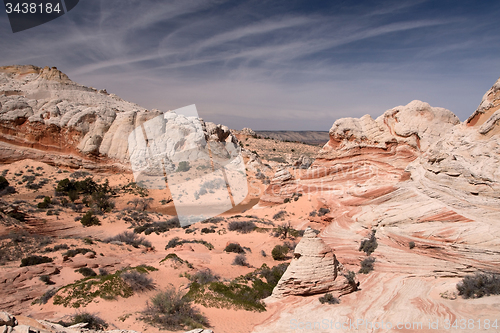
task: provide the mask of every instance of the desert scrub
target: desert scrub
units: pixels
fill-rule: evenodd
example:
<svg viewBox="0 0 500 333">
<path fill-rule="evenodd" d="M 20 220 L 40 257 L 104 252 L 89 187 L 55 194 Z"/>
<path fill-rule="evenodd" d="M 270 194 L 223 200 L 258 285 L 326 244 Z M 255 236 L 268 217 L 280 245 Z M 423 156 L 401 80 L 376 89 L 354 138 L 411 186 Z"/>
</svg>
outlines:
<svg viewBox="0 0 500 333">
<path fill-rule="evenodd" d="M 286 214 L 287 214 L 286 211 L 282 210 L 273 215 L 273 219 L 276 220 L 283 220 Z"/>
<path fill-rule="evenodd" d="M 137 248 L 141 245 L 142 245 L 148 248 L 152 247 L 152 244 L 142 236 L 137 235 L 133 232 L 126 231 L 122 233 L 104 240 L 105 243 L 117 242 L 121 242 L 134 247 Z"/>
<path fill-rule="evenodd" d="M 122 192 L 140 196 L 141 197 L 145 197 L 149 196 L 149 192 L 147 188 L 139 186 L 136 182 L 132 182 L 128 184 L 123 186 L 120 190 Z"/>
<path fill-rule="evenodd" d="M 303 236 L 304 232 L 303 230 L 297 230 L 292 227 L 290 222 L 286 222 L 274 229 L 272 230 L 274 231 L 272 235 L 275 237 L 281 238 L 282 239 L 286 239 L 287 237 L 292 238 L 300 237 Z"/>
<path fill-rule="evenodd" d="M 178 220 L 177 216 L 166 221 L 161 222 L 157 222 L 147 223 L 140 226 L 135 227 L 134 230 L 135 233 L 139 234 L 144 232 L 146 236 L 147 235 L 148 235 L 154 232 L 154 233 L 158 234 L 167 232 L 171 229 L 178 228 L 182 227 L 180 225 L 179 218 Z"/>
<path fill-rule="evenodd" d="M 270 268 L 265 263 L 261 267 L 250 273 L 243 276 L 238 277 L 231 281 L 222 282 L 217 279 L 197 280 L 192 279 L 189 291 L 186 295 L 196 303 L 208 307 L 243 309 L 249 311 L 256 311 L 260 312 L 265 311 L 265 305 L 261 300 L 271 295 L 272 291 L 287 268 L 288 264 L 283 264 Z"/>
<path fill-rule="evenodd" d="M 77 270 L 78 274 L 79 273 L 86 277 L 90 277 L 98 275 L 97 274 L 95 271 L 90 268 L 86 267 L 82 267 Z"/>
<path fill-rule="evenodd" d="M 39 279 L 47 285 L 51 285 L 55 283 L 51 280 L 51 279 L 49 275 L 41 275 Z"/>
<path fill-rule="evenodd" d="M 178 255 L 174 253 L 169 253 L 165 258 L 160 261 L 160 263 L 162 263 L 168 260 L 172 260 L 175 263 L 180 265 L 185 264 L 186 264 L 188 268 L 193 268 L 193 265 L 186 260 L 181 259 Z"/>
<path fill-rule="evenodd" d="M 409 244 L 409 248 L 412 249 L 415 247 L 415 243 L 412 241 L 410 241 Z"/>
<path fill-rule="evenodd" d="M 228 223 L 228 230 L 231 231 L 238 231 L 244 234 L 249 233 L 255 230 L 257 227 L 253 221 L 232 221 Z"/>
<path fill-rule="evenodd" d="M 57 292 L 58 289 L 56 288 L 52 288 L 48 290 L 47 290 L 40 298 L 33 301 L 32 304 L 38 304 L 43 305 L 47 303 Z"/>
<path fill-rule="evenodd" d="M 200 328 L 208 325 L 207 319 L 196 309 L 191 304 L 191 300 L 177 290 L 171 288 L 159 293 L 153 297 L 147 302 L 146 309 L 143 311 L 140 319 L 152 325 L 163 329 L 174 330 L 182 330 Z"/>
<path fill-rule="evenodd" d="M 155 285 L 152 279 L 146 276 L 146 274 L 135 271 L 129 271 L 121 273 L 121 278 L 131 287 L 134 292 L 143 292 L 155 289 Z"/>
<path fill-rule="evenodd" d="M 244 254 L 238 254 L 234 259 L 232 263 L 232 265 L 242 266 L 246 266 L 248 267 L 249 265 Z"/>
<path fill-rule="evenodd" d="M 166 250 L 170 248 L 173 248 L 179 245 L 181 245 L 187 243 L 196 243 L 201 244 L 208 248 L 210 250 L 214 249 L 214 246 L 210 243 L 206 241 L 202 240 L 182 240 L 178 237 L 174 237 L 168 242 L 165 248 Z"/>
<path fill-rule="evenodd" d="M 212 228 L 202 228 L 200 232 L 201 234 L 205 234 L 214 233 L 216 232 L 216 230 Z"/>
<path fill-rule="evenodd" d="M 49 196 L 45 196 L 43 201 L 37 204 L 37 207 L 41 209 L 45 209 L 50 207 L 52 203 L 51 198 Z"/>
<path fill-rule="evenodd" d="M 332 295 L 331 293 L 326 293 L 325 295 L 319 298 L 320 303 L 323 304 L 339 304 L 340 302 L 340 300 Z"/>
<path fill-rule="evenodd" d="M 458 283 L 456 287 L 459 295 L 466 299 L 471 298 L 480 298 L 484 296 L 496 295 L 500 295 L 500 275 L 496 274 L 477 273 L 474 275 L 468 275 L 464 277 L 462 281 Z"/>
<path fill-rule="evenodd" d="M 361 267 L 358 273 L 367 274 L 371 271 L 373 271 L 374 267 L 375 258 L 371 257 L 368 257 L 361 262 Z"/>
<path fill-rule="evenodd" d="M 53 259 L 45 256 L 32 255 L 22 259 L 20 267 L 22 267 L 36 265 L 44 263 L 49 263 L 53 261 Z"/>
<path fill-rule="evenodd" d="M 54 304 L 68 307 L 78 308 L 87 306 L 91 302 L 98 297 L 105 300 L 113 300 L 118 297 L 127 298 L 133 295 L 134 291 L 125 281 L 121 276 L 122 273 L 129 271 L 148 272 L 156 269 L 148 266 L 138 266 L 136 267 L 127 268 L 118 271 L 113 274 L 109 274 L 104 276 L 97 276 L 87 277 L 60 288 L 54 298 Z"/>
<path fill-rule="evenodd" d="M 281 261 L 286 259 L 288 257 L 286 257 L 289 251 L 290 250 L 288 246 L 284 245 L 276 245 L 273 249 L 271 253 L 272 256 L 274 260 L 279 260 Z"/>
<path fill-rule="evenodd" d="M 92 211 L 88 211 L 82 218 L 80 222 L 85 227 L 101 225 L 100 221 L 99 220 L 95 215 L 94 217 Z"/>
<path fill-rule="evenodd" d="M 362 251 L 369 255 L 375 251 L 375 250 L 378 246 L 377 240 L 375 236 L 375 231 L 372 231 L 371 235 L 369 239 L 364 239 L 360 244 L 359 251 Z"/>
<path fill-rule="evenodd" d="M 241 245 L 237 243 L 230 243 L 225 247 L 224 251 L 230 253 L 236 253 L 240 254 L 245 253 L 245 251 Z"/>
<path fill-rule="evenodd" d="M 319 209 L 317 215 L 319 217 L 321 217 L 329 213 L 330 213 L 330 209 L 322 207 L 322 208 Z"/>
<path fill-rule="evenodd" d="M 60 321 L 59 324 L 66 327 L 81 323 L 88 323 L 85 327 L 86 329 L 95 330 L 105 330 L 109 325 L 102 319 L 96 315 L 86 312 L 79 312 L 74 314 L 69 322 Z"/>
<path fill-rule="evenodd" d="M 71 249 L 67 251 L 62 254 L 64 256 L 70 257 L 74 257 L 78 254 L 85 254 L 89 252 L 92 252 L 95 256 L 96 254 L 96 252 L 90 249 L 86 248 L 78 248 L 74 249 Z"/>
</svg>

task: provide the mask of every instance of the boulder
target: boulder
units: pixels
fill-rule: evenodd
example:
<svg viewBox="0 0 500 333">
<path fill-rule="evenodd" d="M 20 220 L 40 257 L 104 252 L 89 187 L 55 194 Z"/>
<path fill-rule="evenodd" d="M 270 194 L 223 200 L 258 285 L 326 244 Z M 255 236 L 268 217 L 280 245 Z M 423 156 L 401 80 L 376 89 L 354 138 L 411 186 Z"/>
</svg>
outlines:
<svg viewBox="0 0 500 333">
<path fill-rule="evenodd" d="M 289 266 L 274 289 L 272 295 L 277 298 L 292 295 L 301 295 L 305 296 L 310 295 L 328 292 L 333 292 L 338 296 L 352 292 L 356 289 L 356 285 L 350 282 L 342 275 L 343 271 L 343 267 L 338 261 L 332 249 L 325 244 L 310 227 L 304 231 L 304 236 L 294 250 L 294 256 Z"/>
</svg>

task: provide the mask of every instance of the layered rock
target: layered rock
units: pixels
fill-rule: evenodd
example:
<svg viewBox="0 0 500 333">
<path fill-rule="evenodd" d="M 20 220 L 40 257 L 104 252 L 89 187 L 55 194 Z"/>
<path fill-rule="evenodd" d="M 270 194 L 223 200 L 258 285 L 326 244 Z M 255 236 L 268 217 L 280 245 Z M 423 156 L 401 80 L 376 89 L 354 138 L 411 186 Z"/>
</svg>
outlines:
<svg viewBox="0 0 500 333">
<path fill-rule="evenodd" d="M 311 168 L 302 174 L 294 175 L 294 182 L 283 182 L 281 188 L 308 193 L 322 205 L 330 208 L 328 215 L 331 223 L 319 234 L 326 244 L 335 246 L 335 251 L 347 269 L 357 271 L 361 262 L 366 256 L 358 250 L 361 241 L 375 229 L 378 246 L 372 255 L 375 259 L 375 270 L 367 275 L 358 274 L 361 290 L 342 298 L 342 307 L 323 307 L 315 300 L 304 299 L 257 328 L 254 332 L 278 331 L 291 333 L 290 318 L 300 321 L 316 321 L 326 318 L 335 318 L 339 321 L 360 318 L 374 322 L 423 322 L 456 318 L 474 318 L 497 314 L 498 296 L 478 300 L 473 304 L 460 298 L 453 301 L 439 296 L 452 293 L 462 277 L 480 271 L 500 273 L 500 226 L 497 221 L 500 214 L 500 126 L 498 119 L 500 104 L 500 79 L 484 97 L 478 108 L 466 122 L 462 123 L 447 110 L 430 107 L 424 103 L 415 101 L 406 106 L 390 110 L 375 120 L 368 116 L 357 119 L 348 118 L 336 121 L 330 132 L 330 141 L 323 149 Z M 280 196 L 279 185 L 276 181 L 274 195 Z"/>
<path fill-rule="evenodd" d="M 305 296 L 328 292 L 333 292 L 338 296 L 349 293 L 355 290 L 356 286 L 355 282 L 349 282 L 343 275 L 343 267 L 338 261 L 332 249 L 325 244 L 322 239 L 317 237 L 316 233 L 311 228 L 307 228 L 304 233 L 304 236 L 294 250 L 294 256 L 289 266 L 274 289 L 272 295 L 275 297 L 281 297 L 291 295 L 300 295 Z"/>
<path fill-rule="evenodd" d="M 163 113 L 157 110 L 147 110 L 133 103 L 125 101 L 113 94 L 109 94 L 105 91 L 83 86 L 73 82 L 63 73 L 55 68 L 29 66 L 0 66 L 0 162 L 7 163 L 27 158 L 31 158 L 54 165 L 59 165 L 92 169 L 130 169 L 127 138 L 130 133 L 145 122 Z M 237 142 L 226 126 L 201 121 L 206 139 L 221 142 Z"/>
</svg>

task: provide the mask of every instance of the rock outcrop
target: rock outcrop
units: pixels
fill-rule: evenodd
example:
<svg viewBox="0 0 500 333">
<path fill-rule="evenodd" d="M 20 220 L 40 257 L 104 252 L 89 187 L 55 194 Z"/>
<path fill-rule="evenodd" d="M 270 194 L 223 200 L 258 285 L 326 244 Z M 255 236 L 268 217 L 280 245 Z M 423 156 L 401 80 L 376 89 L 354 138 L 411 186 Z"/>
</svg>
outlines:
<svg viewBox="0 0 500 333">
<path fill-rule="evenodd" d="M 127 102 L 115 95 L 102 90 L 86 87 L 73 82 L 63 73 L 55 68 L 42 68 L 27 65 L 0 67 L 0 162 L 7 163 L 28 158 L 52 164 L 77 168 L 81 167 L 89 169 L 113 169 L 130 170 L 127 138 L 130 133 L 145 122 L 163 113 L 157 110 L 147 110 L 133 103 Z M 206 139 L 210 141 L 229 142 L 237 142 L 226 126 L 201 121 Z"/>
<path fill-rule="evenodd" d="M 292 295 L 300 295 L 305 296 L 328 292 L 332 292 L 337 296 L 349 293 L 356 289 L 356 285 L 354 281 L 349 282 L 343 274 L 343 267 L 338 261 L 332 249 L 323 242 L 310 227 L 304 231 L 304 236 L 294 250 L 294 256 L 289 266 L 274 289 L 272 295 L 277 298 Z"/>
<path fill-rule="evenodd" d="M 257 328 L 255 332 L 279 331 L 290 332 L 290 317 L 298 321 L 319 321 L 324 318 L 334 318 L 341 322 L 353 318 L 362 318 L 371 322 L 423 322 L 456 318 L 476 318 L 497 313 L 498 298 L 475 300 L 474 305 L 463 299 L 449 300 L 438 295 L 453 292 L 457 283 L 466 275 L 481 271 L 500 273 L 500 226 L 497 221 L 500 214 L 500 125 L 498 119 L 500 104 L 500 79 L 485 95 L 478 108 L 467 121 L 460 123 L 452 113 L 444 109 L 430 107 L 425 103 L 414 101 L 407 105 L 389 110 L 374 121 L 369 115 L 356 120 L 351 118 L 337 120 L 330 131 L 330 141 L 324 147 L 310 169 L 293 175 L 293 180 L 274 181 L 273 193 L 266 191 L 269 196 L 261 199 L 268 203 L 281 202 L 275 197 L 296 191 L 315 199 L 321 206 L 330 208 L 327 214 L 330 222 L 319 235 L 327 245 L 334 245 L 336 254 L 347 269 L 357 271 L 361 262 L 367 256 L 358 250 L 360 242 L 370 234 L 370 230 L 376 231 L 378 246 L 371 256 L 375 259 L 375 270 L 366 275 L 358 274 L 361 289 L 355 293 L 356 297 L 344 296 L 341 307 L 322 308 L 317 301 L 304 299 Z"/>
</svg>

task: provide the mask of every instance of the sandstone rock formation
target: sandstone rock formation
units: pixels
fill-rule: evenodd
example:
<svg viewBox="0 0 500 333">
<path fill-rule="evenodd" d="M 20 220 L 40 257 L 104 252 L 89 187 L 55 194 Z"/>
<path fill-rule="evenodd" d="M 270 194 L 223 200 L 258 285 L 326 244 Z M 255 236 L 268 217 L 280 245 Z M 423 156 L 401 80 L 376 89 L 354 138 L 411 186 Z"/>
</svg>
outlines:
<svg viewBox="0 0 500 333">
<path fill-rule="evenodd" d="M 332 292 L 337 296 L 349 293 L 356 289 L 355 282 L 349 282 L 343 275 L 343 267 L 338 261 L 332 249 L 325 244 L 321 238 L 317 237 L 316 233 L 311 228 L 307 228 L 304 233 L 304 236 L 294 250 L 294 257 L 289 266 L 274 289 L 272 296 L 277 297 L 281 297 L 291 295 L 301 295 L 305 296 L 328 292 Z"/>
<path fill-rule="evenodd" d="M 127 137 L 131 132 L 145 122 L 163 113 L 157 110 L 147 110 L 135 104 L 125 101 L 113 94 L 80 85 L 71 81 L 66 75 L 55 68 L 29 66 L 0 66 L 0 162 L 4 163 L 29 158 L 55 165 L 93 169 L 130 169 Z M 235 139 L 226 126 L 201 121 L 206 140 L 235 143 Z"/>
<path fill-rule="evenodd" d="M 358 274 L 361 291 L 342 297 L 342 307 L 321 307 L 317 301 L 304 299 L 257 328 L 254 332 L 278 331 L 290 333 L 290 317 L 300 321 L 334 318 L 340 321 L 356 318 L 377 322 L 420 321 L 443 320 L 451 318 L 476 318 L 497 313 L 498 298 L 480 299 L 473 305 L 462 299 L 450 300 L 438 296 L 452 291 L 463 276 L 479 271 L 500 272 L 500 226 L 497 221 L 500 214 L 500 125 L 498 119 L 500 104 L 500 79 L 486 94 L 478 108 L 467 121 L 461 124 L 452 113 L 444 109 L 431 107 L 422 102 L 414 101 L 407 105 L 389 110 L 374 120 L 368 115 L 358 119 L 349 118 L 337 120 L 330 131 L 330 141 L 324 147 L 310 169 L 293 175 L 293 179 L 275 180 L 273 192 L 268 191 L 261 201 L 265 204 L 280 202 L 276 197 L 297 191 L 313 196 L 321 206 L 330 208 L 328 216 L 331 223 L 319 234 L 326 244 L 331 244 L 347 269 L 357 270 L 365 255 L 358 250 L 360 241 L 375 229 L 378 246 L 372 255 L 375 259 L 375 270 L 367 275 Z M 481 313 L 476 310 L 480 305 Z"/>
</svg>

